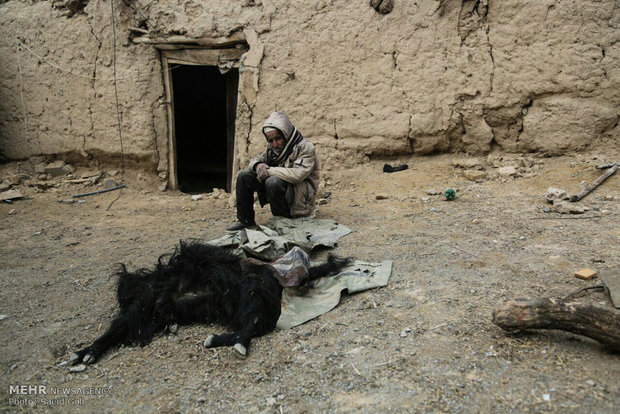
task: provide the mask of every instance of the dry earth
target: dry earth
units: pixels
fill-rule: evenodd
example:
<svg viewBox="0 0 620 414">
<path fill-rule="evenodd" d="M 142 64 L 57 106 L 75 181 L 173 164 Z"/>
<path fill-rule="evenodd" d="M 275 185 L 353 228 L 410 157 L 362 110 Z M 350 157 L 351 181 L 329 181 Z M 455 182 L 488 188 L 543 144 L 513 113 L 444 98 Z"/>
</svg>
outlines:
<svg viewBox="0 0 620 414">
<path fill-rule="evenodd" d="M 519 297 L 560 297 L 598 281 L 586 282 L 572 276 L 576 270 L 590 266 L 602 273 L 619 271 L 620 176 L 612 177 L 578 204 L 592 208 L 583 215 L 563 215 L 545 211 L 544 194 L 550 185 L 574 193 L 601 174 L 594 165 L 620 158 L 614 151 L 604 155 L 588 154 L 559 158 L 511 157 L 472 160 L 454 156 L 389 160 L 389 164 L 409 163 L 410 169 L 389 175 L 381 172 L 383 161 L 374 161 L 347 171 L 325 171 L 323 191 L 332 194 L 319 208 L 317 218 L 334 218 L 354 231 L 342 239 L 335 252 L 369 261 L 394 260 L 393 273 L 388 287 L 345 297 L 332 312 L 288 331 L 278 331 L 253 341 L 247 360 L 234 359 L 230 349 L 204 349 L 200 344 L 209 333 L 223 330 L 218 326 L 181 327 L 176 335 L 158 337 L 148 347 L 115 349 L 82 372 L 72 373 L 63 363 L 73 351 L 101 335 L 115 311 L 114 280 L 108 276 L 120 260 L 134 267 L 152 265 L 159 254 L 169 251 L 182 238 L 218 238 L 235 215 L 227 196 L 192 201 L 189 194 L 158 192 L 135 171 L 127 171 L 128 187 L 107 212 L 118 191 L 85 198 L 83 203 L 64 204 L 57 201 L 94 189 L 50 180 L 62 185 L 42 191 L 21 183 L 26 199 L 0 205 L 0 312 L 3 316 L 0 359 L 2 407 L 6 412 L 33 411 L 33 407 L 9 405 L 9 385 L 110 389 L 110 395 L 84 395 L 75 411 L 252 412 L 526 412 L 531 411 L 613 413 L 620 404 L 620 356 L 609 353 L 593 340 L 562 332 L 542 332 L 508 335 L 491 323 L 491 311 L 498 301 Z M 469 170 L 483 170 L 488 176 L 477 183 L 464 178 L 460 164 L 471 163 Z M 427 195 L 427 189 L 457 188 L 457 199 L 448 203 L 441 195 Z M 497 177 L 498 166 L 516 165 L 519 177 Z M 0 166 L 3 179 L 17 173 L 16 163 Z M 270 214 L 262 209 L 257 220 L 266 224 Z M 53 410 L 66 412 L 66 405 Z"/>
</svg>

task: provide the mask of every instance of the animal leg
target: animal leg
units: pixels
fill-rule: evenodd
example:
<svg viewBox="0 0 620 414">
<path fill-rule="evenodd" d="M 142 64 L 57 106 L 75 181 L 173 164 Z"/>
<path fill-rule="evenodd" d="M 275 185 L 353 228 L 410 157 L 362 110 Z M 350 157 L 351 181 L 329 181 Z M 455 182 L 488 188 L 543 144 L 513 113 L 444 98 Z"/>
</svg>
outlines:
<svg viewBox="0 0 620 414">
<path fill-rule="evenodd" d="M 208 348 L 226 346 L 232 346 L 235 352 L 235 356 L 242 358 L 246 357 L 250 342 L 252 337 L 263 335 L 265 332 L 260 327 L 258 314 L 250 315 L 246 319 L 246 324 L 239 330 L 228 333 L 217 335 L 211 335 L 204 341 L 204 346 Z"/>
<path fill-rule="evenodd" d="M 125 314 L 113 321 L 110 327 L 101 337 L 96 340 L 89 346 L 79 351 L 73 353 L 70 358 L 70 364 L 73 365 L 80 363 L 92 364 L 104 353 L 110 348 L 122 342 L 126 338 L 128 330 L 129 322 Z"/>
<path fill-rule="evenodd" d="M 243 335 L 244 330 L 232 332 L 218 335 L 209 335 L 203 344 L 207 348 L 226 346 L 232 346 L 235 352 L 234 355 L 241 358 L 245 358 L 247 355 L 247 350 L 252 335 Z"/>
</svg>

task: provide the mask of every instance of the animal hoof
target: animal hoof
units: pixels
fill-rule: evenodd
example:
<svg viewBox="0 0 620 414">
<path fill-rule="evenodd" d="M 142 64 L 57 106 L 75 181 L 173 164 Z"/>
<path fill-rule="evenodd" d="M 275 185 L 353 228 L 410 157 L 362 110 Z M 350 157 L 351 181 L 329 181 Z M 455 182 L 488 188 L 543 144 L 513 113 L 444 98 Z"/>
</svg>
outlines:
<svg viewBox="0 0 620 414">
<path fill-rule="evenodd" d="M 204 347 L 207 348 L 211 347 L 213 342 L 214 336 L 215 335 L 209 335 L 205 341 L 204 342 Z"/>
<path fill-rule="evenodd" d="M 95 362 L 95 358 L 94 356 L 90 354 L 86 354 L 82 360 L 83 362 L 87 364 L 91 364 Z"/>
<path fill-rule="evenodd" d="M 72 353 L 69 361 L 70 365 L 76 365 L 79 361 L 80 363 L 80 356 L 76 353 Z"/>
<path fill-rule="evenodd" d="M 244 359 L 247 357 L 247 352 L 246 347 L 239 343 L 238 343 L 233 346 L 234 354 L 234 355 L 239 358 Z"/>
</svg>

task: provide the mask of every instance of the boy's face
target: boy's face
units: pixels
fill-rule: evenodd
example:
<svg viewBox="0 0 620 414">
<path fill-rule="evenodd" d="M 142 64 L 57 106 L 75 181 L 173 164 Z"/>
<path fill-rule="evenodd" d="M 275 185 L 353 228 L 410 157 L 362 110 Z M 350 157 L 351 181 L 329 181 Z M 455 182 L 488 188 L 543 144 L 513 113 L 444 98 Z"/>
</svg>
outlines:
<svg viewBox="0 0 620 414">
<path fill-rule="evenodd" d="M 272 130 L 265 133 L 266 137 L 269 144 L 271 148 L 275 150 L 284 148 L 286 141 L 284 137 L 280 131 L 278 130 Z"/>
</svg>

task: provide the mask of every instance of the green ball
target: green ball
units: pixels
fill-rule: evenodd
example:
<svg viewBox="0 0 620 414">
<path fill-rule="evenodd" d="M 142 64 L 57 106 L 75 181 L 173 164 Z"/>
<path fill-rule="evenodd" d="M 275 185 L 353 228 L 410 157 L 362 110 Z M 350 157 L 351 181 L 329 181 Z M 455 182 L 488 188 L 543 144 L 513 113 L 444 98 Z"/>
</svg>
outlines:
<svg viewBox="0 0 620 414">
<path fill-rule="evenodd" d="M 447 188 L 445 192 L 445 196 L 447 200 L 452 200 L 455 198 L 456 194 L 455 190 L 450 188 Z"/>
</svg>

